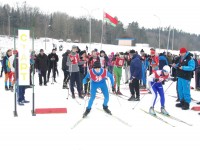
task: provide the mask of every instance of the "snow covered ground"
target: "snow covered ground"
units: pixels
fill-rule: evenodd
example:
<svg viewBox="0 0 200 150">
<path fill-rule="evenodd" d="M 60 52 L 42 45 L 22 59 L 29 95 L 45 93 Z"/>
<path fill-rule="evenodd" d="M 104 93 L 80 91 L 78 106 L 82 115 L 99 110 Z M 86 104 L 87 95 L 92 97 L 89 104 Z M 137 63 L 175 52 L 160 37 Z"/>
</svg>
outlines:
<svg viewBox="0 0 200 150">
<path fill-rule="evenodd" d="M 37 114 L 36 116 L 32 116 L 31 112 L 32 108 L 32 102 L 23 106 L 17 106 L 18 117 L 13 117 L 14 103 L 14 94 L 9 91 L 4 91 L 4 78 L 0 78 L 0 150 L 15 149 L 25 150 L 40 149 L 89 150 L 106 150 L 115 149 L 119 150 L 148 149 L 191 149 L 199 147 L 199 138 L 200 132 L 199 128 L 200 124 L 200 115 L 196 112 L 191 110 L 183 111 L 175 107 L 176 99 L 168 95 L 176 95 L 176 91 L 175 89 L 176 83 L 172 83 L 172 86 L 167 90 L 165 95 L 166 99 L 166 109 L 170 114 L 193 125 L 190 126 L 163 116 L 158 115 L 171 124 L 175 126 L 175 128 L 141 111 L 143 109 L 148 111 L 151 101 L 151 94 L 141 95 L 141 102 L 128 102 L 127 100 L 117 97 L 114 95 L 110 95 L 109 107 L 113 114 L 131 125 L 131 128 L 118 120 L 105 114 L 102 110 L 102 105 L 103 99 L 95 99 L 92 110 L 88 117 L 79 124 L 73 129 L 71 129 L 77 121 L 81 118 L 87 104 L 87 97 L 84 100 L 76 99 L 82 104 L 80 105 L 70 97 L 67 101 L 67 90 L 62 88 L 63 75 L 61 69 L 61 56 L 63 52 L 58 51 L 59 59 L 59 77 L 57 77 L 57 83 L 53 84 L 49 83 L 47 87 L 39 86 L 38 75 L 35 73 L 35 108 L 67 108 L 67 114 Z M 121 90 L 124 95 L 130 96 L 128 85 L 122 84 Z M 32 101 L 32 89 L 27 89 L 25 94 L 26 100 Z M 195 99 L 199 100 L 200 93 L 191 89 L 192 97 Z M 155 109 L 159 111 L 160 107 L 160 103 L 158 98 Z M 172 81 L 168 81 L 164 86 L 164 90 L 168 88 Z M 196 105 L 196 102 L 191 102 L 191 107 Z M 195 85 L 193 79 L 191 85 Z M 100 93 L 97 97 L 102 97 Z"/>
</svg>

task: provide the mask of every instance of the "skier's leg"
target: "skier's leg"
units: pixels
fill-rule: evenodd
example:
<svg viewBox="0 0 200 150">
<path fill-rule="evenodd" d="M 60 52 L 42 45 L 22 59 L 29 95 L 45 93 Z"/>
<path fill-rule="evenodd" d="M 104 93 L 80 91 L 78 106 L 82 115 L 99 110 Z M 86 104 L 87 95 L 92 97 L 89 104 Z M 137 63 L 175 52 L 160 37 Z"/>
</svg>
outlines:
<svg viewBox="0 0 200 150">
<path fill-rule="evenodd" d="M 97 87 L 98 88 L 100 87 L 96 84 L 98 83 L 96 83 L 91 85 L 90 98 L 88 104 L 87 109 L 91 109 L 91 108 L 93 104 L 94 99 L 95 99 Z"/>
</svg>

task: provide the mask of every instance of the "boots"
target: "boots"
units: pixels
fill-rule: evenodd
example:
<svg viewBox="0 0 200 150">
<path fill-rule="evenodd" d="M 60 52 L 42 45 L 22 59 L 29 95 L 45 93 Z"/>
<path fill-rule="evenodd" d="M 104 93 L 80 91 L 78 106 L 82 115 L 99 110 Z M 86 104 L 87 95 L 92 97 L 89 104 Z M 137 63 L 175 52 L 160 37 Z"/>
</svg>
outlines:
<svg viewBox="0 0 200 150">
<path fill-rule="evenodd" d="M 176 105 L 176 107 L 182 107 L 184 105 L 185 101 L 183 100 L 181 100 L 179 104 L 178 102 Z"/>
<path fill-rule="evenodd" d="M 149 115 L 150 114 L 154 116 L 156 116 L 156 114 L 153 107 L 150 107 L 149 111 Z"/>
<path fill-rule="evenodd" d="M 164 107 L 161 107 L 161 113 L 165 115 L 169 115 L 169 114 L 165 109 Z"/>
<path fill-rule="evenodd" d="M 133 100 L 136 101 L 140 101 L 140 97 L 137 97 Z"/>
<path fill-rule="evenodd" d="M 108 114 L 112 115 L 110 109 L 109 111 L 108 106 L 104 106 L 103 104 L 103 110 Z"/>
<path fill-rule="evenodd" d="M 182 110 L 188 110 L 190 108 L 190 104 L 186 102 L 184 102 L 184 104 L 182 106 Z"/>
<path fill-rule="evenodd" d="M 67 85 L 66 82 L 63 82 L 63 89 L 67 89 Z"/>
<path fill-rule="evenodd" d="M 83 118 L 87 117 L 87 116 L 90 112 L 91 109 L 86 108 L 86 110 L 83 115 Z"/>
<path fill-rule="evenodd" d="M 133 94 L 128 100 L 129 101 L 134 101 L 135 97 Z"/>
<path fill-rule="evenodd" d="M 7 86 L 5 86 L 5 90 L 8 91 L 9 90 Z"/>
<path fill-rule="evenodd" d="M 72 93 L 72 99 L 75 99 L 75 95 L 76 94 Z"/>
</svg>

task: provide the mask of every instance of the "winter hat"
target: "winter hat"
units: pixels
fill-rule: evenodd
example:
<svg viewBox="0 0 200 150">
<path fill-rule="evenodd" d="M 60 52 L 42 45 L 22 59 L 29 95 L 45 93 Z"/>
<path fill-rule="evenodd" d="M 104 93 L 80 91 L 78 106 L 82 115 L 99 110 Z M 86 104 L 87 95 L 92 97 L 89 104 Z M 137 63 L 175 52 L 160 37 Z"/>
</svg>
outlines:
<svg viewBox="0 0 200 150">
<path fill-rule="evenodd" d="M 44 52 L 44 50 L 42 49 L 40 49 L 40 52 Z"/>
<path fill-rule="evenodd" d="M 134 50 L 130 50 L 130 52 L 128 53 L 133 54 L 137 52 Z"/>
<path fill-rule="evenodd" d="M 164 72 L 170 73 L 170 67 L 167 65 L 165 65 L 162 70 Z"/>
<path fill-rule="evenodd" d="M 144 50 L 142 48 L 140 52 L 144 52 Z"/>
<path fill-rule="evenodd" d="M 93 65 L 93 68 L 101 68 L 101 65 L 99 61 L 95 61 Z"/>
<path fill-rule="evenodd" d="M 155 54 L 155 49 L 151 48 L 150 50 L 150 54 Z"/>
<path fill-rule="evenodd" d="M 187 52 L 186 48 L 182 47 L 184 48 L 180 48 L 180 53 L 186 53 Z"/>
<path fill-rule="evenodd" d="M 80 51 L 79 55 L 81 56 L 85 53 L 87 52 L 84 50 L 82 51 Z"/>
<path fill-rule="evenodd" d="M 72 48 L 73 49 L 77 48 L 77 46 L 75 45 L 73 45 Z"/>
</svg>

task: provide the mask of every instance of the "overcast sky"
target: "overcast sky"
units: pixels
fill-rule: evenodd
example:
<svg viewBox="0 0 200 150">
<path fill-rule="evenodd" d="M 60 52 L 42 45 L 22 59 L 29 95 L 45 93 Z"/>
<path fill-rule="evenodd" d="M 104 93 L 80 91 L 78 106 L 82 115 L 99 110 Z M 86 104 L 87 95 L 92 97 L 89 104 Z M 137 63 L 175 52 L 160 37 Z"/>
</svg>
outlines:
<svg viewBox="0 0 200 150">
<path fill-rule="evenodd" d="M 137 21 L 141 27 L 143 26 L 147 28 L 152 28 L 159 27 L 160 24 L 163 27 L 169 26 L 191 33 L 200 34 L 200 16 L 199 18 L 200 10 L 200 5 L 198 5 L 197 0 L 182 1 L 174 0 L 124 0 L 120 1 L 114 0 L 47 0 L 26 0 L 27 4 L 31 6 L 35 6 L 39 7 L 42 11 L 46 13 L 50 13 L 54 11 L 58 11 L 65 12 L 71 16 L 79 17 L 80 16 L 84 16 L 88 15 L 88 10 L 92 15 L 92 17 L 98 19 L 102 19 L 103 15 L 103 10 L 108 13 L 112 16 L 117 16 L 120 21 L 126 26 L 133 21 Z M 13 5 L 17 2 L 22 2 L 25 0 L 1 0 L 0 4 L 7 3 Z M 84 7 L 85 9 L 81 8 Z"/>
</svg>

